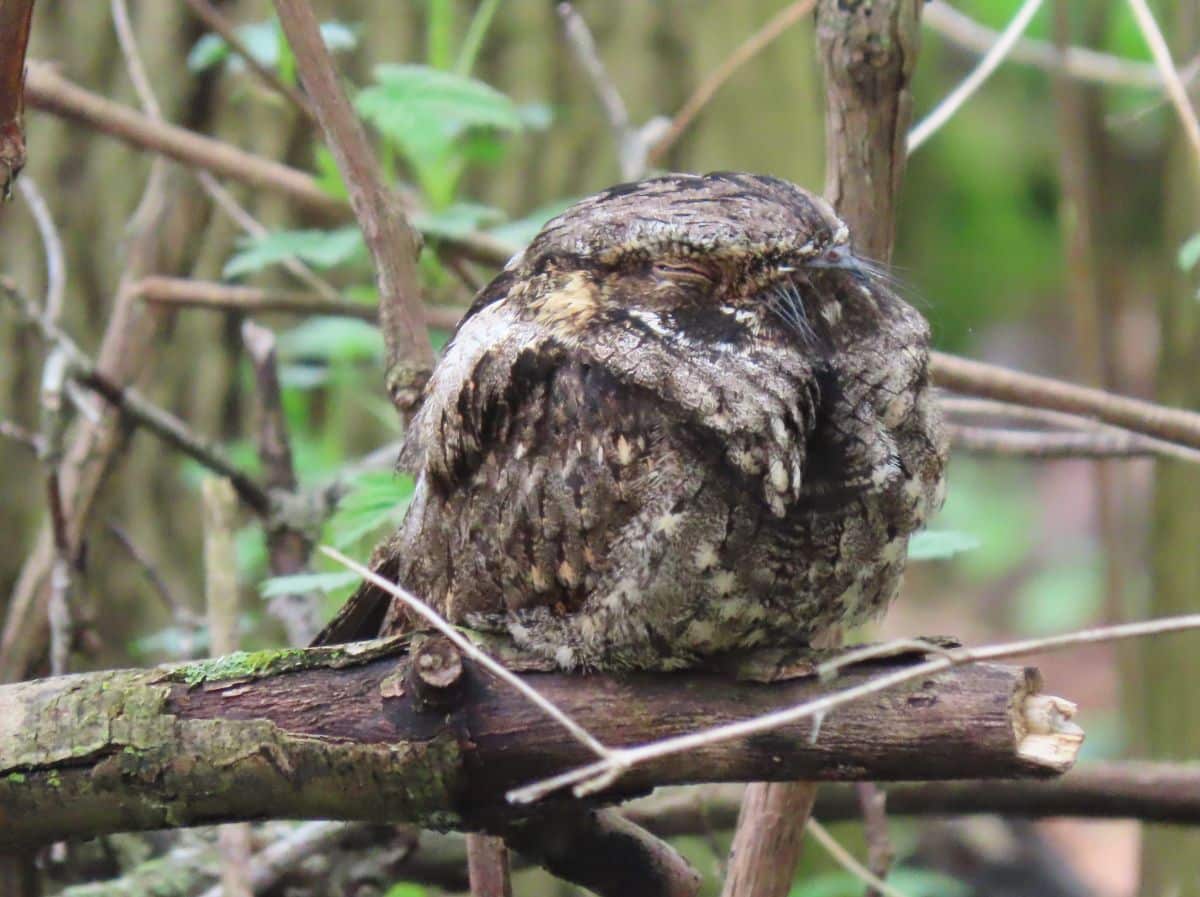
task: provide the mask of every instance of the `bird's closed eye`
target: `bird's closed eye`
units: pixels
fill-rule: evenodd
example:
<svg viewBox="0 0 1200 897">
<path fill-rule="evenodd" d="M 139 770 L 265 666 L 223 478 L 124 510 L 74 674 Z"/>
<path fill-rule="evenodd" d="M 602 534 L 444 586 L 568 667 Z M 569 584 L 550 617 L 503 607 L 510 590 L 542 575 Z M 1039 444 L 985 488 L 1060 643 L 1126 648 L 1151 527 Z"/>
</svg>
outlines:
<svg viewBox="0 0 1200 897">
<path fill-rule="evenodd" d="M 698 265 L 685 262 L 655 262 L 652 267 L 655 274 L 660 277 L 677 281 L 684 281 L 699 285 L 712 283 L 713 279 L 710 273 Z"/>
</svg>

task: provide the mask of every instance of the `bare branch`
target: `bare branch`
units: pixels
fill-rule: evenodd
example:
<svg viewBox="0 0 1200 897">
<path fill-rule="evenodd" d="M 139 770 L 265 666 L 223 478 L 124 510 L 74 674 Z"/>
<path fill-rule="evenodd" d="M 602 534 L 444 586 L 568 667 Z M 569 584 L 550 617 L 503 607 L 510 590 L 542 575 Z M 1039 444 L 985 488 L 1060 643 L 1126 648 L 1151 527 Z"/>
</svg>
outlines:
<svg viewBox="0 0 1200 897">
<path fill-rule="evenodd" d="M 323 132 L 349 192 L 353 208 L 374 261 L 380 296 L 380 322 L 387 350 L 385 384 L 389 395 L 402 417 L 416 409 L 433 366 L 434 356 L 423 316 L 416 273 L 416 259 L 421 243 L 389 189 L 385 185 L 363 128 L 339 85 L 332 58 L 320 34 L 319 24 L 306 0 L 273 0 L 282 26 L 295 55 L 300 75 L 310 97 Z"/>
<path fill-rule="evenodd" d="M 25 76 L 25 58 L 35 0 L 0 0 L 0 201 L 10 199 L 12 185 L 26 163 L 26 150 L 22 120 Z"/>
<path fill-rule="evenodd" d="M 907 139 L 907 150 L 909 154 L 914 152 L 958 111 L 961 107 L 982 85 L 1011 51 L 1040 8 L 1042 0 L 1025 0 L 1019 10 L 974 70 L 928 115 L 913 128 Z"/>
<path fill-rule="evenodd" d="M 268 87 L 289 102 L 297 109 L 313 124 L 317 123 L 316 116 L 306 96 L 295 87 L 285 84 L 274 71 L 262 65 L 237 34 L 236 28 L 207 0 L 186 0 L 188 6 L 193 12 L 210 30 L 219 35 L 233 53 L 239 57 L 250 71 Z"/>
<path fill-rule="evenodd" d="M 145 301 L 157 304 L 238 312 L 249 315 L 270 312 L 304 315 L 325 315 L 347 317 L 368 321 L 378 321 L 378 307 L 342 297 L 335 293 L 333 297 L 304 292 L 242 286 L 183 278 L 154 276 L 145 278 L 136 285 L 137 292 Z M 426 319 L 432 327 L 452 331 L 466 312 L 465 307 L 426 305 L 424 309 Z"/>
<path fill-rule="evenodd" d="M 1010 61 L 1033 66 L 1050 72 L 1061 71 L 1074 79 L 1110 86 L 1162 89 L 1164 81 L 1155 65 L 1121 58 L 1083 47 L 1070 46 L 1061 51 L 1052 43 L 1023 37 L 1015 43 L 1006 58 Z M 923 23 L 952 43 L 978 54 L 987 53 L 1000 39 L 1000 33 L 974 20 L 943 0 L 929 0 L 922 14 Z M 1182 74 L 1186 82 L 1192 82 L 1200 72 L 1200 60 L 1193 60 Z"/>
<path fill-rule="evenodd" d="M 1182 79 L 1171 57 L 1169 48 L 1159 26 L 1145 0 L 1127 0 L 1132 10 L 1160 73 L 1167 93 L 1175 109 L 1197 161 L 1200 166 L 1200 123 L 1192 106 Z"/>
<path fill-rule="evenodd" d="M 95 392 L 119 410 L 130 420 L 144 427 L 169 444 L 214 472 L 229 478 L 243 501 L 258 513 L 266 513 L 270 504 L 266 492 L 246 474 L 237 468 L 217 446 L 193 433 L 183 421 L 145 399 L 136 391 L 117 383 L 102 372 L 94 361 L 82 351 L 65 332 L 41 318 L 36 308 L 24 298 L 8 280 L 0 277 L 0 297 L 6 299 L 27 321 L 36 325 L 45 340 L 62 351 L 71 363 L 73 379 Z"/>
<path fill-rule="evenodd" d="M 47 269 L 47 287 L 42 313 L 50 320 L 57 323 L 61 318 L 66 286 L 66 269 L 64 249 L 59 232 L 49 208 L 32 178 L 27 176 L 19 182 L 18 187 L 32 214 L 41 240 Z"/>
<path fill-rule="evenodd" d="M 604 112 L 616 144 L 621 175 L 624 180 L 633 180 L 645 175 L 652 149 L 671 124 L 664 116 L 656 116 L 640 128 L 633 125 L 622 97 L 600 58 L 591 32 L 584 20 L 569 2 L 561 2 L 557 7 L 567 42 L 586 73 Z"/>
<path fill-rule="evenodd" d="M 991 645 L 973 649 L 957 648 L 945 649 L 940 655 L 904 671 L 880 676 L 862 684 L 801 705 L 740 722 L 696 731 L 679 737 L 637 747 L 610 749 L 610 758 L 513 790 L 508 797 L 515 803 L 532 803 L 561 788 L 572 787 L 579 797 L 604 789 L 637 765 L 732 740 L 768 732 L 777 727 L 808 719 L 825 720 L 829 712 L 859 699 L 924 676 L 964 664 L 1023 656 L 1090 644 L 1200 629 L 1200 613 L 1091 629 L 1056 636 Z M 1077 745 L 1080 732 L 1070 720 L 1074 706 L 1053 697 L 1028 708 L 1031 734 L 1047 734 L 1051 741 L 1031 743 L 1026 753 L 1053 767 L 1058 764 L 1056 753 L 1068 744 Z"/>
<path fill-rule="evenodd" d="M 506 790 L 540 771 L 555 772 L 587 760 L 593 752 L 473 659 L 462 657 L 461 689 L 434 713 L 421 712 L 407 637 L 331 648 L 259 652 L 140 671 L 111 671 L 0 686 L 0 805 L 8 822 L 0 831 L 0 849 L 61 837 L 92 836 L 109 831 L 261 818 L 265 806 L 278 817 L 413 821 L 474 830 L 523 818 L 528 811 L 506 805 Z M 827 719 L 815 744 L 806 721 L 765 738 L 699 749 L 631 770 L 625 786 L 635 790 L 682 782 L 817 779 L 961 778 L 1045 776 L 1056 764 L 1029 747 L 1040 738 L 1027 709 L 1054 700 L 1038 693 L 1037 677 L 1024 668 L 979 664 L 929 677 L 885 700 L 860 703 Z M 613 676 L 530 671 L 521 677 L 569 716 L 616 744 L 634 744 L 692 731 L 706 722 L 729 723 L 774 708 L 811 703 L 813 697 L 925 665 L 896 659 L 847 670 L 835 685 L 811 674 L 766 684 L 705 672 Z M 680 688 L 690 689 L 696 700 L 680 703 Z M 115 775 L 121 787 L 103 787 Z"/>
<path fill-rule="evenodd" d="M 930 373 L 936 385 L 957 392 L 1089 417 L 1141 434 L 1200 449 L 1200 414 L 1180 409 L 1171 408 L 1094 389 L 932 351 L 930 358 Z"/>
<path fill-rule="evenodd" d="M 857 860 L 832 836 L 816 818 L 810 818 L 807 828 L 808 831 L 837 863 L 868 886 L 869 892 L 881 894 L 885 897 L 908 897 L 903 893 L 892 887 Z"/>
<path fill-rule="evenodd" d="M 697 87 L 673 118 L 667 131 L 654 143 L 649 152 L 649 162 L 658 162 L 677 141 L 721 87 L 744 65 L 815 8 L 817 0 L 798 0 L 785 7 L 735 49 L 733 53 Z"/>
</svg>

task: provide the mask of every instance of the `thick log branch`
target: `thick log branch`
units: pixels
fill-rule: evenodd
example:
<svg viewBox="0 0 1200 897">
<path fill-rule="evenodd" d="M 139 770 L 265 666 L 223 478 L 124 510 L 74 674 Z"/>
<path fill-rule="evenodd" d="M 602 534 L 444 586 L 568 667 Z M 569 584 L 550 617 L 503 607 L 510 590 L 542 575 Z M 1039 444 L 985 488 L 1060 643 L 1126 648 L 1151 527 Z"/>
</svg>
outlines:
<svg viewBox="0 0 1200 897">
<path fill-rule="evenodd" d="M 245 654 L 143 671 L 113 671 L 20 683 L 0 688 L 0 848 L 111 832 L 273 817 L 408 821 L 431 827 L 499 828 L 519 820 L 504 796 L 510 788 L 593 759 L 587 749 L 512 689 L 463 659 L 463 682 L 446 708 L 419 707 L 404 640 L 394 639 L 348 646 Z M 1072 762 L 1079 734 L 1048 731 L 1037 722 L 1046 702 L 1035 672 L 1023 668 L 979 664 L 960 668 L 848 706 L 824 720 L 815 741 L 808 721 L 739 743 L 722 743 L 634 768 L 603 799 L 611 801 L 663 784 L 717 781 L 824 779 L 906 780 L 1044 776 L 1063 771 Z M 645 742 L 795 704 L 905 665 L 896 659 L 851 668 L 831 683 L 810 675 L 764 685 L 714 673 L 582 677 L 554 672 L 526 672 L 529 683 L 611 746 Z"/>
</svg>

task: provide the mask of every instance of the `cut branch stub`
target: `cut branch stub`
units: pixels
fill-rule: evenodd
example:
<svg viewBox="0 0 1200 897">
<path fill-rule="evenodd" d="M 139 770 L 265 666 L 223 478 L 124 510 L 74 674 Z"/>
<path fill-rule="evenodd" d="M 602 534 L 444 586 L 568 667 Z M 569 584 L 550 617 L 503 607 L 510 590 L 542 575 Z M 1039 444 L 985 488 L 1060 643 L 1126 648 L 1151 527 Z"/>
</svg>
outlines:
<svg viewBox="0 0 1200 897">
<path fill-rule="evenodd" d="M 436 635 L 421 639 L 412 650 L 408 681 L 412 695 L 414 707 L 419 711 L 446 709 L 458 703 L 463 694 L 464 672 L 463 659 L 458 649 L 444 636 Z"/>
</svg>

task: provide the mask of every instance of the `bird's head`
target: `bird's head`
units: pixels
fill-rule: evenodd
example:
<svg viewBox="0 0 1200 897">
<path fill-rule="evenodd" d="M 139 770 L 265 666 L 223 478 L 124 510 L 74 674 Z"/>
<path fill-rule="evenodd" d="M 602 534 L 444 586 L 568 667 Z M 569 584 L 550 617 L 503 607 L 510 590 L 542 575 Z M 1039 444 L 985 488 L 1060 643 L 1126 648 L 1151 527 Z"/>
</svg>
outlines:
<svg viewBox="0 0 1200 897">
<path fill-rule="evenodd" d="M 548 222 L 531 244 L 509 264 L 504 281 L 525 285 L 507 296 L 529 315 L 565 333 L 578 333 L 597 323 L 625 321 L 663 335 L 719 345 L 754 338 L 835 345 L 845 325 L 869 326 L 894 299 L 874 265 L 854 256 L 848 229 L 824 200 L 780 178 L 738 173 L 715 173 L 701 176 L 674 174 L 616 186 L 583 200 Z"/>
</svg>

